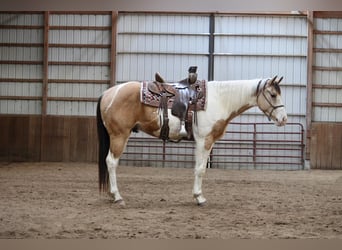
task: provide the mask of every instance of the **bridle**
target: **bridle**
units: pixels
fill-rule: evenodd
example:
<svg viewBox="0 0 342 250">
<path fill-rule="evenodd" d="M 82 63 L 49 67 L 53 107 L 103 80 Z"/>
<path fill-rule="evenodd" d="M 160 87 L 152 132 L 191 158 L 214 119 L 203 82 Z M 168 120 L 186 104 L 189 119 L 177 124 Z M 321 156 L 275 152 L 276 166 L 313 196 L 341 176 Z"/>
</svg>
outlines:
<svg viewBox="0 0 342 250">
<path fill-rule="evenodd" d="M 258 105 L 258 100 L 261 93 L 265 99 L 272 109 L 270 113 L 267 113 L 267 112 L 269 108 L 265 110 L 261 109 L 259 105 L 259 107 L 262 112 L 266 115 L 269 121 L 271 121 L 272 114 L 274 111 L 275 110 L 279 108 L 284 107 L 284 105 L 280 105 L 274 106 L 266 96 L 264 92 L 265 88 L 266 88 L 266 84 L 269 79 L 266 80 L 264 86 L 263 86 L 261 91 L 259 91 L 260 86 L 262 82 L 262 78 L 258 83 L 256 92 L 257 94 L 257 103 Z"/>
</svg>

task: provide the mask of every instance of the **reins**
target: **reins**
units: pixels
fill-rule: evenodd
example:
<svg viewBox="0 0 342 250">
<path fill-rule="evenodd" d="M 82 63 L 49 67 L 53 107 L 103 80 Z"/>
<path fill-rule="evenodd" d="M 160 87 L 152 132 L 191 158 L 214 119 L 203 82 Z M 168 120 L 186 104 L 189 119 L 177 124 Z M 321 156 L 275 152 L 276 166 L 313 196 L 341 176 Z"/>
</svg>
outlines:
<svg viewBox="0 0 342 250">
<path fill-rule="evenodd" d="M 274 106 L 266 96 L 264 92 L 264 91 L 266 87 L 267 80 L 269 80 L 268 78 L 263 86 L 261 91 L 259 91 L 260 86 L 262 82 L 262 78 L 258 83 L 256 92 L 257 96 L 257 103 L 258 105 L 258 100 L 261 93 L 267 102 L 272 108 L 271 112 L 269 114 L 266 112 L 269 108 L 265 110 L 264 110 L 259 107 L 262 112 L 266 115 L 269 121 L 271 121 L 272 113 L 278 108 L 284 107 L 284 105 L 280 105 Z"/>
</svg>

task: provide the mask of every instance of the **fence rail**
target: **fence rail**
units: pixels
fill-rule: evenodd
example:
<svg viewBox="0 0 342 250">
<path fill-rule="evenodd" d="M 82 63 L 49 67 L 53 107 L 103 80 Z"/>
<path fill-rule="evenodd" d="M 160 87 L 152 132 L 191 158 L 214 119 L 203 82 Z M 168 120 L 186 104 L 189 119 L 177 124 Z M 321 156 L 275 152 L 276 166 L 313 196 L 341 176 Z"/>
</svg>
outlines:
<svg viewBox="0 0 342 250">
<path fill-rule="evenodd" d="M 207 168 L 214 168 L 243 169 L 266 169 L 289 170 L 298 170 L 304 168 L 304 128 L 302 124 L 298 123 L 289 123 L 285 127 L 279 128 L 270 123 L 231 123 L 224 137 L 215 144 L 208 159 Z M 177 167 L 193 167 L 194 163 L 194 154 L 195 144 L 192 142 L 183 141 L 179 143 L 164 143 L 159 139 L 143 136 L 139 134 L 130 138 L 126 150 L 121 159 L 121 165 L 148 166 L 157 166 L 164 167 L 168 166 Z"/>
</svg>

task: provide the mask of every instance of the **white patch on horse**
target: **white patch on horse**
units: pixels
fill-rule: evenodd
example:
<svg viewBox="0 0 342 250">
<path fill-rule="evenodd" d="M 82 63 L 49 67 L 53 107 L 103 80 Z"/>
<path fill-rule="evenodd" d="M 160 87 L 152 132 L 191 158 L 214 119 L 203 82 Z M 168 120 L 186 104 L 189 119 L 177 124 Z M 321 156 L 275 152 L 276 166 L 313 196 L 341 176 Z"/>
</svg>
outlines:
<svg viewBox="0 0 342 250">
<path fill-rule="evenodd" d="M 116 171 L 117 168 L 119 163 L 119 159 L 114 157 L 112 153 L 112 152 L 109 151 L 107 156 L 106 161 L 108 168 L 109 179 L 110 187 L 110 192 L 114 197 L 114 201 L 117 202 L 123 201 L 123 200 L 120 194 L 117 186 Z"/>
<path fill-rule="evenodd" d="M 105 112 L 109 112 L 108 111 L 112 105 L 114 101 L 115 98 L 119 92 L 122 87 L 128 83 L 122 83 L 124 84 L 117 85 L 117 86 L 116 90 L 112 96 L 111 100 L 107 107 L 106 106 Z M 110 89 L 106 90 L 108 91 L 112 90 Z"/>
</svg>

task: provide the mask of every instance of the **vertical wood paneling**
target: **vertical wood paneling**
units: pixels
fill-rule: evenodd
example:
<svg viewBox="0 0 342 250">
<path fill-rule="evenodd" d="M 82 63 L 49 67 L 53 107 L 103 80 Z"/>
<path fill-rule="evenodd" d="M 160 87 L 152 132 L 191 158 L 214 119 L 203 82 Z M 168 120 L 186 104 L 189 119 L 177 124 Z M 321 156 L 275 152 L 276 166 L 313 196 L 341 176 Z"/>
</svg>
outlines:
<svg viewBox="0 0 342 250">
<path fill-rule="evenodd" d="M 44 129 L 42 145 L 42 161 L 70 161 L 89 162 L 93 162 L 97 160 L 97 144 L 96 123 L 95 119 L 91 117 L 87 118 L 86 117 L 50 116 L 46 116 L 45 123 L 46 128 Z"/>
<path fill-rule="evenodd" d="M 26 116 L 4 115 L 0 115 L 0 161 L 40 161 L 40 135 L 41 128 L 40 123 L 41 119 L 40 116 L 24 115 Z"/>
<path fill-rule="evenodd" d="M 341 155 L 342 149 L 342 123 L 320 123 L 316 122 L 312 124 L 311 150 L 310 159 L 311 163 L 311 167 L 316 169 L 342 169 L 342 159 Z"/>
</svg>

